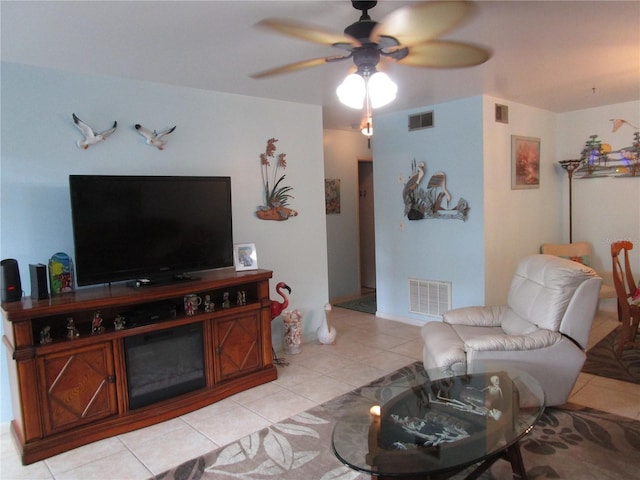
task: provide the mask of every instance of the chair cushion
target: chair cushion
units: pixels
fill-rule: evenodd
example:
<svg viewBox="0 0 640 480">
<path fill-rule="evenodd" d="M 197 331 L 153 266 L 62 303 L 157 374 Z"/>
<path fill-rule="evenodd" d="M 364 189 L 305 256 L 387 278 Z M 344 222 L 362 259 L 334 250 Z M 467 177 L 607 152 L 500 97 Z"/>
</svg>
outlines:
<svg viewBox="0 0 640 480">
<path fill-rule="evenodd" d="M 537 325 L 521 317 L 512 309 L 507 309 L 503 315 L 501 326 L 504 332 L 509 335 L 525 335 L 533 332 L 539 329 Z"/>
<path fill-rule="evenodd" d="M 429 369 L 434 368 L 440 368 L 449 369 L 456 364 L 466 365 L 466 355 L 464 349 L 464 342 L 452 327 L 451 325 L 436 321 L 432 321 L 424 325 L 421 332 L 425 345 L 429 345 L 429 349 L 425 351 L 429 353 L 429 359 L 425 360 L 425 368 Z"/>
<path fill-rule="evenodd" d="M 535 332 L 524 335 L 486 335 L 474 337 L 466 342 L 466 348 L 467 352 L 472 350 L 479 351 L 522 351 L 543 349 L 560 342 L 563 337 L 561 333 L 543 329 L 536 329 Z"/>
<path fill-rule="evenodd" d="M 541 254 L 527 257 L 519 263 L 513 278 L 508 297 L 508 305 L 519 318 L 525 319 L 539 327 L 554 331 L 558 331 L 567 306 L 578 286 L 586 280 L 597 276 L 596 272 L 591 268 L 575 262 L 550 255 Z M 522 328 L 522 323 L 517 323 L 513 328 Z"/>
<path fill-rule="evenodd" d="M 580 263 L 587 266 L 590 266 L 590 261 L 591 263 L 590 256 L 588 255 L 583 255 L 579 256 L 560 256 L 560 258 L 564 258 L 572 261 Z"/>
<path fill-rule="evenodd" d="M 476 326 L 491 327 L 500 326 L 504 312 L 509 308 L 505 305 L 500 306 L 473 306 L 457 308 L 443 313 L 443 322 L 453 324 L 472 325 Z"/>
<path fill-rule="evenodd" d="M 631 302 L 629 302 L 633 305 L 637 305 L 640 306 L 640 284 L 631 298 Z"/>
<path fill-rule="evenodd" d="M 591 267 L 591 262 L 592 248 L 590 243 L 586 242 L 575 242 L 568 244 L 541 244 L 540 253 L 552 255 L 578 262 Z"/>
</svg>

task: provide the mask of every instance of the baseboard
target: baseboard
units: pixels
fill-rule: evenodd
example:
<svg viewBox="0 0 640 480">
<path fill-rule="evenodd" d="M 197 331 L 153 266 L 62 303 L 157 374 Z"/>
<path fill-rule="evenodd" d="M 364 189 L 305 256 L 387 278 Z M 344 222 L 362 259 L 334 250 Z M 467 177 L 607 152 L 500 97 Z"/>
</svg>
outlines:
<svg viewBox="0 0 640 480">
<path fill-rule="evenodd" d="M 604 311 L 607 312 L 617 312 L 617 299 L 615 298 L 601 298 L 599 301 L 598 310 Z"/>
<path fill-rule="evenodd" d="M 383 312 L 378 310 L 375 315 L 376 317 L 388 320 L 396 321 L 398 322 L 420 327 L 424 325 L 427 321 L 423 321 L 421 320 L 404 317 L 399 316 Z M 438 319 L 434 318 L 428 321 L 436 321 Z"/>
</svg>

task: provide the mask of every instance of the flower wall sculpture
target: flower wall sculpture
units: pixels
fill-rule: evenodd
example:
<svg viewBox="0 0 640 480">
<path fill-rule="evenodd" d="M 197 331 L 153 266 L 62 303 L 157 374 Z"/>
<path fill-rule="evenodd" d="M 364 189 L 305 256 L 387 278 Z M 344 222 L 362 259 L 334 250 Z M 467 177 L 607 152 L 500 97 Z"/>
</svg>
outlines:
<svg viewBox="0 0 640 480">
<path fill-rule="evenodd" d="M 278 178 L 278 171 L 286 169 L 286 153 L 281 153 L 275 158 L 276 147 L 275 143 L 279 140 L 272 138 L 267 141 L 267 146 L 265 152 L 260 154 L 261 170 L 265 204 L 257 208 L 256 214 L 260 219 L 281 221 L 298 215 L 298 212 L 288 207 L 289 201 L 293 197 L 290 192 L 294 189 L 292 187 L 281 185 L 287 175 L 283 174 Z M 272 175 L 269 174 L 272 161 L 274 162 Z"/>
</svg>

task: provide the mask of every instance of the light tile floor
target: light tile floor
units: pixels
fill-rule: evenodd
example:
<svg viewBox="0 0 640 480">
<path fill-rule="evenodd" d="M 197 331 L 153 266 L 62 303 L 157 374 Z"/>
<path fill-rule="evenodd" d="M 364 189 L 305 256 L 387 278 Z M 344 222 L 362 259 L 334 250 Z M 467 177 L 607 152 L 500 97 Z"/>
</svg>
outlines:
<svg viewBox="0 0 640 480">
<path fill-rule="evenodd" d="M 291 365 L 278 368 L 279 378 L 275 381 L 238 394 L 214 404 L 172 420 L 90 444 L 27 466 L 22 466 L 9 434 L 7 424 L 2 425 L 1 439 L 0 478 L 4 480 L 88 479 L 112 480 L 149 478 L 183 462 L 335 397 L 421 358 L 422 343 L 418 327 L 382 319 L 374 316 L 335 307 L 329 314 L 329 321 L 338 331 L 337 343 L 331 346 L 307 343 L 300 354 L 285 356 Z M 589 375 L 581 374 L 570 400 L 576 403 L 640 420 L 640 386 Z M 595 321 L 590 341 L 592 346 L 618 325 L 614 311 L 600 311 Z M 603 390 L 611 393 L 603 396 Z"/>
</svg>

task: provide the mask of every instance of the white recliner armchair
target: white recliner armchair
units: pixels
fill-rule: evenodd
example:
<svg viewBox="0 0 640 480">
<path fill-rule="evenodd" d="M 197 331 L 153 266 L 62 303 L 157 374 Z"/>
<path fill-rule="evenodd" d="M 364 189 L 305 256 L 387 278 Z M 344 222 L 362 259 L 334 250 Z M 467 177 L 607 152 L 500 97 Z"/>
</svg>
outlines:
<svg viewBox="0 0 640 480">
<path fill-rule="evenodd" d="M 423 355 L 424 367 L 444 377 L 462 373 L 474 373 L 474 365 L 478 371 L 488 362 L 517 368 L 530 374 L 539 381 L 545 393 L 547 406 L 566 403 L 586 358 L 585 351 L 597 305 L 602 280 L 593 269 L 572 261 L 549 255 L 532 255 L 521 260 L 514 275 L 508 296 L 508 304 L 500 306 L 464 307 L 445 312 L 442 322 L 434 321 L 424 325 L 422 332 L 424 342 Z"/>
</svg>

